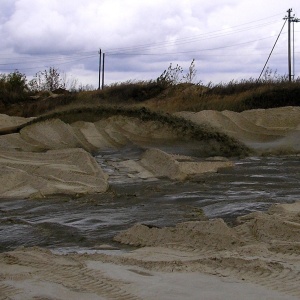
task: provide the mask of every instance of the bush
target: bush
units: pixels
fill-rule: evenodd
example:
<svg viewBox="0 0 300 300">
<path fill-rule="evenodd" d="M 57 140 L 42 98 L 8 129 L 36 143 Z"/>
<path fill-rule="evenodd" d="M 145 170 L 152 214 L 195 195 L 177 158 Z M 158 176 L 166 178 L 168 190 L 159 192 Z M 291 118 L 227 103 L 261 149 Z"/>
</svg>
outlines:
<svg viewBox="0 0 300 300">
<path fill-rule="evenodd" d="M 295 82 L 296 83 L 284 84 L 279 84 L 261 93 L 258 92 L 254 93 L 243 101 L 244 104 L 247 109 L 256 109 L 260 108 L 263 109 L 279 107 L 286 106 L 300 106 L 300 84 Z"/>
<path fill-rule="evenodd" d="M 26 81 L 26 76 L 18 71 L 17 70 L 7 75 L 5 74 L 0 74 L 0 101 L 5 105 L 19 102 L 23 101 L 28 98 L 28 93 Z"/>
<path fill-rule="evenodd" d="M 36 73 L 35 78 L 34 78 L 29 82 L 29 86 L 31 90 L 35 92 L 46 91 L 52 91 L 60 89 L 65 89 L 66 86 L 64 81 L 61 75 L 59 70 L 53 67 L 50 67 L 49 70 L 39 71 L 41 72 Z"/>
<path fill-rule="evenodd" d="M 127 82 L 119 83 L 114 84 L 94 94 L 94 97 L 98 98 L 107 99 L 116 103 L 125 102 L 141 102 L 155 97 L 159 95 L 165 88 L 165 86 L 155 81 L 140 81 L 136 82 L 128 81 Z"/>
</svg>

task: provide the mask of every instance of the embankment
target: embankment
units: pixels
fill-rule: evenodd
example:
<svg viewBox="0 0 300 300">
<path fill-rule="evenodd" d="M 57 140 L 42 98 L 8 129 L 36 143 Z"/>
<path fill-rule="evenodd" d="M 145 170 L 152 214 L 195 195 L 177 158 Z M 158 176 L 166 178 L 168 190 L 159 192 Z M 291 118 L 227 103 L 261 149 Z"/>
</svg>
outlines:
<svg viewBox="0 0 300 300">
<path fill-rule="evenodd" d="M 272 153 L 270 154 L 291 153 L 300 153 L 300 107 L 280 107 L 282 108 L 264 109 L 258 109 L 246 111 L 240 113 L 229 111 L 223 111 L 221 112 L 215 111 L 185 112 L 175 113 L 179 116 L 201 125 L 207 124 L 228 135 L 242 142 L 252 149 L 261 154 Z"/>
</svg>

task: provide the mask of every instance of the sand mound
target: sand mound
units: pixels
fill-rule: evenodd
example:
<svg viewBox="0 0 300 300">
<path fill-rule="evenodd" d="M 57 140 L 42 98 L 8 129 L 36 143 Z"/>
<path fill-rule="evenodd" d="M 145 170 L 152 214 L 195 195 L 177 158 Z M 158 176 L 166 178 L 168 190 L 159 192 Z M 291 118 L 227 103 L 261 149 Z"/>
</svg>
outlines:
<svg viewBox="0 0 300 300">
<path fill-rule="evenodd" d="M 158 121 L 142 120 L 138 118 L 119 115 L 115 115 L 93 123 L 80 121 L 69 125 L 57 119 L 33 124 L 22 129 L 18 138 L 8 135 L 0 136 L 0 147 L 28 151 L 36 151 L 79 147 L 91 152 L 101 149 L 119 147 L 131 143 L 147 147 L 173 141 L 184 140 L 182 133 L 173 127 Z M 201 125 L 206 124 L 244 143 L 253 149 L 263 152 L 300 152 L 300 107 L 284 107 L 283 108 L 251 110 L 238 113 L 227 111 L 219 112 L 215 111 L 185 112 L 175 113 L 179 116 Z M 207 153 L 229 146 L 220 141 L 214 140 L 209 142 L 199 143 L 198 150 Z M 28 119 L 0 115 L 0 126 L 5 124 L 16 126 L 28 121 Z M 24 140 L 24 146 L 21 145 Z"/>
<path fill-rule="evenodd" d="M 300 293 L 299 283 L 300 277 L 300 202 L 290 205 L 275 205 L 266 213 L 254 213 L 238 218 L 238 226 L 231 228 L 220 219 L 205 221 L 181 223 L 175 227 L 157 228 L 138 224 L 116 236 L 115 240 L 119 242 L 140 247 L 144 247 L 135 252 L 125 255 L 130 262 L 150 270 L 179 271 L 203 271 L 224 276 L 231 276 L 262 285 L 299 297 Z"/>
<path fill-rule="evenodd" d="M 116 240 L 123 243 L 137 246 L 142 248 L 126 253 L 115 255 L 112 250 L 91 254 L 78 254 L 58 255 L 39 248 L 18 249 L 14 251 L 0 254 L 0 293 L 2 298 L 23 299 L 144 299 L 180 300 L 184 299 L 225 300 L 240 299 L 253 300 L 258 299 L 295 300 L 300 298 L 300 238 L 299 234 L 300 222 L 300 202 L 293 204 L 275 205 L 266 213 L 253 213 L 239 218 L 237 226 L 231 228 L 221 219 L 205 221 L 180 223 L 175 227 L 156 228 L 138 224 L 116 236 Z"/>
<path fill-rule="evenodd" d="M 93 123 L 89 122 L 77 121 L 70 125 L 65 123 L 59 119 L 50 119 L 29 125 L 20 130 L 20 133 L 8 134 L 0 136 L 0 148 L 25 151 L 42 151 L 54 149 L 82 148 L 90 152 L 96 152 L 101 149 L 118 148 L 130 144 L 134 144 L 140 147 L 148 147 L 168 145 L 187 146 L 191 147 L 191 151 L 198 152 L 198 156 L 212 156 L 217 155 L 230 156 L 235 156 L 248 153 L 248 149 L 243 145 L 227 136 L 215 132 L 206 128 L 198 128 L 196 131 L 193 125 L 182 127 L 183 120 L 177 119 L 175 123 L 170 124 L 166 122 L 147 120 L 142 120 L 138 118 L 119 115 L 106 118 Z"/>
<path fill-rule="evenodd" d="M 148 171 L 154 175 L 154 177 L 167 177 L 171 179 L 178 180 L 184 180 L 200 174 L 216 172 L 221 168 L 233 167 L 235 163 L 228 161 L 195 161 L 190 157 L 183 157 L 171 155 L 167 153 L 157 149 L 148 149 L 142 156 L 140 161 L 140 165 L 144 167 Z"/>
<path fill-rule="evenodd" d="M 282 108 L 269 109 L 261 110 L 250 110 L 239 113 L 228 111 L 219 112 L 215 111 L 203 111 L 195 113 L 191 112 L 185 112 L 175 113 L 177 115 L 190 120 L 198 124 L 207 124 L 214 127 L 223 132 L 241 141 L 251 148 L 263 152 L 300 152 L 300 107 L 284 107 Z"/>
<path fill-rule="evenodd" d="M 4 132 L 17 127 L 28 122 L 34 118 L 25 118 L 21 117 L 9 116 L 4 114 L 0 114 L 0 132 Z"/>
<path fill-rule="evenodd" d="M 88 153 L 81 149 L 67 149 L 65 150 L 54 150 L 43 153 L 15 152 L 0 151 L 0 166 L 1 172 L 0 183 L 0 193 L 1 197 L 39 197 L 54 194 L 62 193 L 66 194 L 89 193 L 105 192 L 107 188 L 107 179 L 94 159 Z"/>
<path fill-rule="evenodd" d="M 172 180 L 177 180 L 181 181 L 183 180 L 192 179 L 207 173 L 216 173 L 222 168 L 227 168 L 234 167 L 234 163 L 225 158 L 209 158 L 204 161 L 200 161 L 195 158 L 187 156 L 170 154 L 158 149 L 150 148 L 143 153 L 139 159 L 135 160 L 126 160 L 118 162 L 111 162 L 115 169 L 118 170 L 122 169 L 130 178 L 137 179 L 145 179 L 166 177 Z"/>
<path fill-rule="evenodd" d="M 161 247 L 166 246 L 175 247 L 180 245 L 189 249 L 204 249 L 211 248 L 220 250 L 223 249 L 229 249 L 233 247 L 233 245 L 241 245 L 241 241 L 238 237 L 234 230 L 229 228 L 220 218 L 215 220 L 194 222 L 187 222 L 178 224 L 175 228 L 150 228 L 145 225 L 138 224 L 126 231 L 121 233 L 115 237 L 115 241 L 125 244 L 136 246 L 159 246 Z"/>
<path fill-rule="evenodd" d="M 294 129 L 299 127 L 300 107 L 279 107 L 281 108 L 265 109 L 257 109 L 249 110 L 241 112 L 241 115 L 248 120 L 256 125 L 268 128 L 287 128 Z"/>
<path fill-rule="evenodd" d="M 129 118 L 121 116 L 115 116 L 94 123 L 88 122 L 76 122 L 70 125 L 58 119 L 52 119 L 24 127 L 19 133 L 8 134 L 0 136 L 0 150 L 10 159 L 0 161 L 0 166 L 6 175 L 2 179 L 4 183 L 6 178 L 15 176 L 16 180 L 6 184 L 0 192 L 1 197 L 22 196 L 26 197 L 39 193 L 46 195 L 57 193 L 87 193 L 89 188 L 90 193 L 106 190 L 106 185 L 101 184 L 95 189 L 96 184 L 94 181 L 97 176 L 93 173 L 90 186 L 87 182 L 87 178 L 83 179 L 78 178 L 79 174 L 76 175 L 80 183 L 79 185 L 71 183 L 67 185 L 48 182 L 56 176 L 53 172 L 58 169 L 54 152 L 39 153 L 43 151 L 81 148 L 91 152 L 96 152 L 97 150 L 118 147 L 133 143 L 140 145 L 162 143 L 178 139 L 176 131 L 158 122 L 151 121 L 143 122 L 136 118 Z M 209 162 L 179 161 L 171 155 L 159 150 L 152 150 L 147 151 L 139 161 L 130 161 L 122 162 L 123 167 L 127 167 L 130 172 L 138 172 L 141 178 L 147 178 L 166 177 L 177 180 L 183 180 L 193 176 L 207 172 L 217 172 L 219 168 L 232 166 L 231 162 Z M 78 169 L 82 169 L 82 162 L 70 161 L 62 161 L 62 165 L 70 163 L 72 167 L 77 165 Z M 84 152 L 83 164 L 93 160 L 91 155 L 88 159 L 88 153 Z M 64 178 L 58 180 L 69 181 L 67 174 L 60 175 Z M 39 165 L 39 173 L 37 168 L 32 169 L 33 165 Z M 47 159 L 47 165 L 42 162 Z M 209 147 L 201 144 L 201 147 Z M 36 176 L 42 176 L 36 180 Z M 103 173 L 100 177 L 103 179 Z"/>
<path fill-rule="evenodd" d="M 85 139 L 82 139 L 78 134 L 76 135 L 72 127 L 58 119 L 52 119 L 40 123 L 36 123 L 28 126 L 24 128 L 20 131 L 20 135 L 22 139 L 30 143 L 35 145 L 41 149 L 58 149 L 75 148 L 80 147 L 89 150 L 89 146 Z"/>
</svg>

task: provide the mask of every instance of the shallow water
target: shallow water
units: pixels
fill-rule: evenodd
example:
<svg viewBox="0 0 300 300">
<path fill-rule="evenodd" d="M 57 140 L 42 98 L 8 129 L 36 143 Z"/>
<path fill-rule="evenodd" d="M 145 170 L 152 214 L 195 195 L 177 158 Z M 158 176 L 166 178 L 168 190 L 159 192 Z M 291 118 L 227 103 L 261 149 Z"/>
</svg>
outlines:
<svg viewBox="0 0 300 300">
<path fill-rule="evenodd" d="M 202 217 L 202 209 L 207 217 L 211 218 L 222 217 L 231 222 L 235 217 L 257 210 L 264 211 L 273 203 L 281 202 L 286 203 L 293 202 L 300 199 L 300 157 L 295 156 L 277 157 L 252 157 L 236 161 L 236 167 L 231 169 L 225 169 L 216 174 L 207 175 L 188 182 L 176 182 L 165 179 L 159 180 L 137 180 L 129 177 L 125 170 L 120 169 L 117 173 L 111 163 L 126 159 L 138 159 L 141 149 L 129 149 L 117 151 L 103 152 L 98 155 L 97 159 L 103 168 L 110 175 L 110 192 L 100 195 L 91 195 L 78 198 L 63 196 L 37 200 L 0 200 L 0 251 L 12 250 L 20 246 L 39 246 L 46 247 L 59 251 L 79 251 L 85 249 L 95 249 L 102 244 L 113 244 L 112 239 L 114 235 L 138 222 L 156 226 L 172 226 L 181 221 L 198 220 Z"/>
</svg>

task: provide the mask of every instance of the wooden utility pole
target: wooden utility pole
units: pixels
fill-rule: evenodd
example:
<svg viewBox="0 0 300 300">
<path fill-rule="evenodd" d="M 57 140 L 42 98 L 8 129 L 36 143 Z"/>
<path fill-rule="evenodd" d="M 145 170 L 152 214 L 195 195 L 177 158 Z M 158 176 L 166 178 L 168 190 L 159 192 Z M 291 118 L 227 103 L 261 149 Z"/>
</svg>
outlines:
<svg viewBox="0 0 300 300">
<path fill-rule="evenodd" d="M 102 68 L 102 91 L 104 88 L 104 72 L 105 68 L 104 70 L 105 64 L 105 53 L 103 53 Z"/>
<path fill-rule="evenodd" d="M 292 11 L 292 9 L 288 9 L 288 16 L 287 16 L 283 19 L 286 19 L 288 22 L 288 75 L 289 81 L 292 81 L 292 77 L 294 76 L 294 74 L 292 75 L 292 57 L 291 48 L 292 50 L 291 43 L 291 23 L 294 22 L 299 22 L 300 20 L 291 15 Z M 293 42 L 294 44 L 294 41 Z"/>
<path fill-rule="evenodd" d="M 101 84 L 100 85 L 101 77 L 101 61 L 102 57 L 101 52 L 102 54 L 101 48 L 98 53 L 99 53 L 99 77 L 98 90 L 100 90 Z"/>
<path fill-rule="evenodd" d="M 288 67 L 289 81 L 293 80 L 292 79 L 291 64 L 291 19 L 294 17 L 291 17 L 292 8 L 287 11 L 288 13 Z"/>
</svg>

